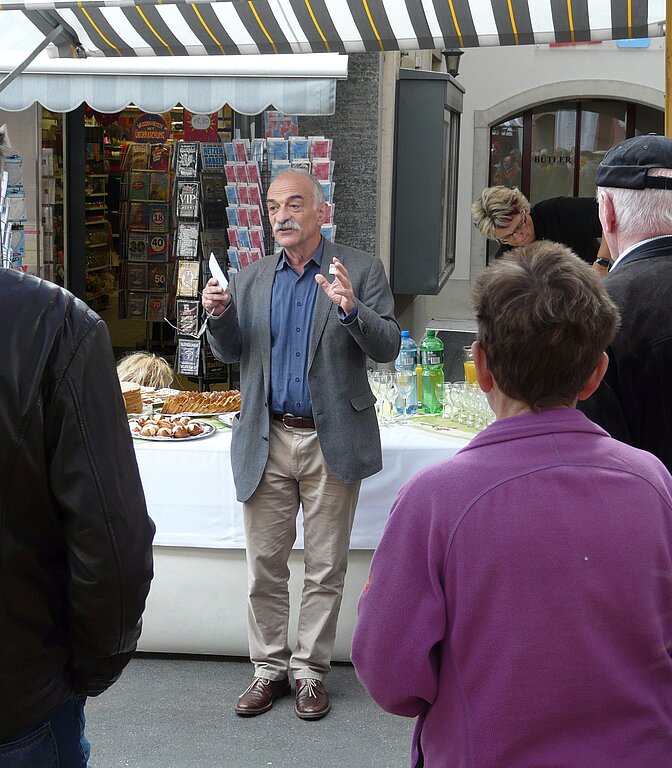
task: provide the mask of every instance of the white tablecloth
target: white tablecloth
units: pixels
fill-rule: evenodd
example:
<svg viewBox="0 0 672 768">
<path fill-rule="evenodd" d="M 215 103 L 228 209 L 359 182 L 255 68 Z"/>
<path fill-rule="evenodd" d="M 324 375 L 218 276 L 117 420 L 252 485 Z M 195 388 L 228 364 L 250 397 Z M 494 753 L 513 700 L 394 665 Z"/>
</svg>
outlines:
<svg viewBox="0 0 672 768">
<path fill-rule="evenodd" d="M 231 431 L 225 429 L 210 437 L 192 441 L 154 442 L 135 440 L 136 453 L 149 511 L 157 527 L 155 544 L 161 546 L 241 549 L 245 546 L 241 503 L 236 500 L 230 461 Z M 449 458 L 468 442 L 463 435 L 432 431 L 412 426 L 394 426 L 381 429 L 384 468 L 380 473 L 363 481 L 351 541 L 351 549 L 375 549 L 397 491 L 416 472 L 433 463 Z M 302 548 L 302 526 L 299 522 L 295 548 Z"/>
</svg>

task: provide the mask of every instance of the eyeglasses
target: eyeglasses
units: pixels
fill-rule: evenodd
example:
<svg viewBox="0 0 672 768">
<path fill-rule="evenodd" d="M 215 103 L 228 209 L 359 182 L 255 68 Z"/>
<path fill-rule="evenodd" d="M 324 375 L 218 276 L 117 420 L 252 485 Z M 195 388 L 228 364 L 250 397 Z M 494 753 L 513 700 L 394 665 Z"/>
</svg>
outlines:
<svg viewBox="0 0 672 768">
<path fill-rule="evenodd" d="M 528 219 L 528 210 L 524 209 L 520 214 L 521 218 L 517 226 L 509 233 L 495 238 L 499 242 L 502 244 L 507 244 L 512 239 L 516 240 L 521 239 L 525 236 L 525 230 Z"/>
</svg>

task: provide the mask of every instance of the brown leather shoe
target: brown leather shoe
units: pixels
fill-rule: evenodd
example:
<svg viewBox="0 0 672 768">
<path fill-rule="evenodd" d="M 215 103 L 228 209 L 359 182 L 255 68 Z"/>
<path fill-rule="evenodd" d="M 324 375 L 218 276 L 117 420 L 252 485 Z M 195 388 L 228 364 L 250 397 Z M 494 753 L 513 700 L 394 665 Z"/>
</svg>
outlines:
<svg viewBox="0 0 672 768">
<path fill-rule="evenodd" d="M 291 689 L 289 681 L 286 677 L 279 680 L 271 680 L 260 677 L 255 677 L 250 685 L 239 698 L 235 710 L 236 714 L 243 716 L 254 716 L 265 712 L 271 709 L 274 700 L 290 693 Z"/>
<path fill-rule="evenodd" d="M 315 720 L 324 717 L 330 710 L 330 703 L 329 698 L 321 681 L 310 678 L 296 680 L 296 702 L 295 711 L 298 717 L 305 720 Z"/>
</svg>

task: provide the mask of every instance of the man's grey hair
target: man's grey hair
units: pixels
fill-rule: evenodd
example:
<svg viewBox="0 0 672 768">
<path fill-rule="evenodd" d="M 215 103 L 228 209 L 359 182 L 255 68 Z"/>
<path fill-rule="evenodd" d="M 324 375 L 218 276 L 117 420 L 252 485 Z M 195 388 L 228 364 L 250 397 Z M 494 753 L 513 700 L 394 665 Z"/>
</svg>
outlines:
<svg viewBox="0 0 672 768">
<path fill-rule="evenodd" d="M 655 235 L 672 234 L 672 191 L 661 189 L 648 188 L 640 190 L 610 187 L 597 187 L 597 197 L 598 203 L 602 193 L 607 192 L 612 201 L 618 222 L 618 229 L 624 235 L 637 237 L 640 233 L 645 233 L 650 236 Z M 664 168 L 649 169 L 649 175 L 656 176 L 672 177 L 672 169 Z"/>
<path fill-rule="evenodd" d="M 513 217 L 529 207 L 529 200 L 516 188 L 511 188 L 501 185 L 485 188 L 479 198 L 472 205 L 471 209 L 473 223 L 486 238 L 496 240 L 496 230 L 507 226 Z"/>
<path fill-rule="evenodd" d="M 317 207 L 325 202 L 324 191 L 318 180 L 306 170 L 301 168 L 288 168 L 288 169 L 281 171 L 271 183 L 275 183 L 279 179 L 286 176 L 291 176 L 308 178 L 312 182 L 313 188 L 314 208 L 319 208 Z"/>
</svg>

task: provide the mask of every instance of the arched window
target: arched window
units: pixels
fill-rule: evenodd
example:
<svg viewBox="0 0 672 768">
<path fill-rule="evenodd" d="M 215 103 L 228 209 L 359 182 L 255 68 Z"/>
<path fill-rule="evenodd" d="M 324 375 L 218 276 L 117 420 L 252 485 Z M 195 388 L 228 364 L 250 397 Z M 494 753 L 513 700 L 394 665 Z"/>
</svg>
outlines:
<svg viewBox="0 0 672 768">
<path fill-rule="evenodd" d="M 490 162 L 489 185 L 501 184 L 519 188 L 533 204 L 548 198 L 562 196 L 595 196 L 595 171 L 605 152 L 623 139 L 650 132 L 664 134 L 664 112 L 654 107 L 616 100 L 578 99 L 539 105 L 492 126 L 490 133 Z"/>
</svg>

